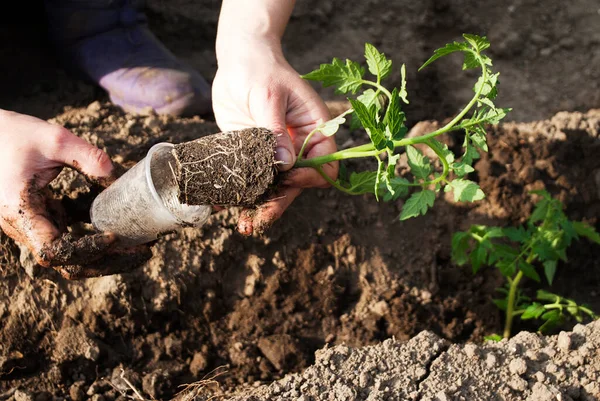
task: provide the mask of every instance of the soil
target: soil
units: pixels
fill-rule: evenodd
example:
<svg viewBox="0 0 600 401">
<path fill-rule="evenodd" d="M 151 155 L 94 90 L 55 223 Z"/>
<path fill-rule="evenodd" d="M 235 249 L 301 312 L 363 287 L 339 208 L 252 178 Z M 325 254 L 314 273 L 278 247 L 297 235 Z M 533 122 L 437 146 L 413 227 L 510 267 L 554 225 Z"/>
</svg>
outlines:
<svg viewBox="0 0 600 401">
<path fill-rule="evenodd" d="M 599 226 L 600 188 L 599 130 L 600 125 L 600 43 L 597 2 L 585 0 L 564 6 L 564 2 L 421 1 L 313 1 L 299 2 L 286 34 L 285 49 L 290 63 L 302 74 L 335 57 L 359 59 L 367 40 L 392 57 L 396 65 L 406 62 L 410 105 L 405 109 L 412 135 L 443 123 L 457 112 L 471 94 L 473 77 L 460 71 L 460 59 L 415 72 L 433 49 L 467 32 L 488 34 L 493 46 L 489 52 L 502 79 L 497 105 L 514 108 L 506 123 L 489 130 L 489 151 L 476 164 L 471 179 L 478 181 L 488 198 L 474 205 L 457 204 L 442 194 L 426 217 L 399 222 L 398 215 L 402 202 L 378 203 L 370 196 L 349 197 L 332 189 L 307 189 L 264 235 L 245 237 L 236 232 L 239 210 L 231 206 L 213 214 L 204 226 L 158 239 L 149 261 L 129 273 L 76 281 L 64 280 L 54 269 L 41 269 L 1 233 L 0 243 L 0 399 L 123 399 L 137 391 L 146 398 L 170 399 L 190 384 L 213 394 L 239 392 L 233 397 L 322 399 L 324 393 L 331 399 L 384 399 L 383 392 L 391 399 L 475 399 L 495 394 L 506 399 L 598 399 L 598 324 L 565 327 L 566 333 L 553 338 L 521 333 L 508 343 L 481 345 L 483 336 L 501 331 L 502 315 L 490 301 L 502 280 L 494 271 L 485 268 L 476 276 L 450 262 L 451 233 L 477 223 L 504 225 L 523 223 L 534 205 L 528 190 L 545 188 L 564 202 L 568 216 Z M 25 15 L 14 14 L 0 29 L 12 42 L 1 41 L 0 51 L 10 63 L 2 66 L 2 107 L 48 119 L 107 151 L 117 164 L 130 168 L 158 142 L 182 143 L 221 131 L 211 120 L 129 115 L 108 103 L 105 93 L 64 73 L 43 40 L 43 20 L 29 2 Z M 218 11 L 213 2 L 149 1 L 151 25 L 167 45 L 211 79 L 215 71 L 213 44 Z M 552 290 L 600 311 L 600 248 L 582 240 L 569 249 L 569 262 L 560 263 Z M 94 188 L 80 173 L 66 168 L 51 185 L 54 194 L 79 212 L 85 209 L 75 200 L 89 198 Z M 344 130 L 335 137 L 340 148 L 362 143 L 365 137 Z M 340 100 L 329 91 L 317 88 L 326 100 Z M 361 160 L 347 165 L 352 169 L 370 168 Z M 533 331 L 537 326 L 520 324 L 513 331 Z M 524 282 L 524 290 L 532 294 L 532 283 Z M 452 148 L 461 142 L 447 140 Z"/>
<path fill-rule="evenodd" d="M 176 144 L 173 150 L 177 164 L 176 173 L 179 190 L 180 203 L 192 205 L 238 206 L 254 207 L 265 201 L 265 194 L 274 183 L 276 172 L 275 150 L 276 142 L 275 134 L 265 128 L 253 128 L 244 130 L 213 134 L 188 142 Z"/>
</svg>

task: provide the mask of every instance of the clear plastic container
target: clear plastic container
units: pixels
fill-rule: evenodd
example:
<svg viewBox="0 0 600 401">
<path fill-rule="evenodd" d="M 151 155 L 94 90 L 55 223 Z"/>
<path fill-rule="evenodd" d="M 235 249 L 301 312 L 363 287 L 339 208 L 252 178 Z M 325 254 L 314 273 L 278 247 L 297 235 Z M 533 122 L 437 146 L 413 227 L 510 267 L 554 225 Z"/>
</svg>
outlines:
<svg viewBox="0 0 600 401">
<path fill-rule="evenodd" d="M 93 203 L 90 212 L 91 222 L 96 230 L 114 233 L 119 239 L 119 246 L 127 247 L 150 242 L 165 234 L 179 231 L 182 227 L 197 227 L 203 225 L 210 216 L 212 209 L 210 205 L 188 205 L 180 203 L 178 199 L 178 186 L 175 173 L 176 169 L 175 159 L 172 153 L 173 145 L 169 143 L 160 143 L 153 146 L 144 158 L 111 185 L 100 193 Z"/>
</svg>

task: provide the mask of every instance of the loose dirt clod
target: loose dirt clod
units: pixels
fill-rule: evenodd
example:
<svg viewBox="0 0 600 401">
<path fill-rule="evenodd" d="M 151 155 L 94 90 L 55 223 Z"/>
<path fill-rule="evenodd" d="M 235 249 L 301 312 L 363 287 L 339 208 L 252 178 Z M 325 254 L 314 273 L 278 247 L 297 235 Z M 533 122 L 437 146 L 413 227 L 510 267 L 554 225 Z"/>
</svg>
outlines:
<svg viewBox="0 0 600 401">
<path fill-rule="evenodd" d="M 176 173 L 180 191 L 179 198 L 180 202 L 193 205 L 254 206 L 259 203 L 275 177 L 275 136 L 271 131 L 264 128 L 253 128 L 243 130 L 219 133 L 176 145 L 173 151 L 178 164 Z"/>
</svg>

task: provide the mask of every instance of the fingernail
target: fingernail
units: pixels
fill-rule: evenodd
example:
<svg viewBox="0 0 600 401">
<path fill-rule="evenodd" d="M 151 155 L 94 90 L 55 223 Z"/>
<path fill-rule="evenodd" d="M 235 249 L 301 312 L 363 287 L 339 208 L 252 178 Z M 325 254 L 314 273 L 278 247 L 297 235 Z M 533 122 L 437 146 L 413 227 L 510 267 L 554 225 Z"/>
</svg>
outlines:
<svg viewBox="0 0 600 401">
<path fill-rule="evenodd" d="M 293 164 L 294 162 L 292 154 L 289 152 L 287 148 L 283 147 L 277 147 L 276 149 L 275 156 L 276 160 L 280 162 L 280 164 L 279 168 L 282 170 L 286 170 L 290 168 Z"/>
</svg>

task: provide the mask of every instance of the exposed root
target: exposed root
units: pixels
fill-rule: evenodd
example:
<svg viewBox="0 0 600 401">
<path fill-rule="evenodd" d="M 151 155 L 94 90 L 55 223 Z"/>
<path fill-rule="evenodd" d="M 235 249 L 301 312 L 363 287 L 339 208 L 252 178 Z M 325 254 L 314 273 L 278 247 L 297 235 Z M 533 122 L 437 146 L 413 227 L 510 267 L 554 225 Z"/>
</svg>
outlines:
<svg viewBox="0 0 600 401">
<path fill-rule="evenodd" d="M 255 206 L 274 180 L 276 171 L 275 150 L 276 141 L 275 136 L 271 131 L 260 128 L 251 129 L 215 134 L 175 146 L 174 153 L 177 163 L 175 175 L 179 184 L 179 199 L 181 203 L 196 205 L 201 204 L 223 206 Z"/>
<path fill-rule="evenodd" d="M 173 401 L 196 401 L 198 397 L 204 396 L 209 398 L 202 398 L 202 401 L 211 401 L 222 397 L 214 394 L 220 389 L 220 383 L 214 379 L 226 373 L 225 367 L 218 367 L 207 374 L 204 378 L 194 383 L 183 385 L 184 389 L 177 393 Z"/>
</svg>

